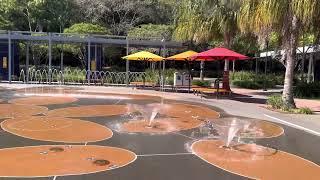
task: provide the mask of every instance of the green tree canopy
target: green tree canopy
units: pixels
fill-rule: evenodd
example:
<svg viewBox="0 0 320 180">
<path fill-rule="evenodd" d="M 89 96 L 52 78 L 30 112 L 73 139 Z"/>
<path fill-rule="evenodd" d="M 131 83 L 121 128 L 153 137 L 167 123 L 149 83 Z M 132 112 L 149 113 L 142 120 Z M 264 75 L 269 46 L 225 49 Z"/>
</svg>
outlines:
<svg viewBox="0 0 320 180">
<path fill-rule="evenodd" d="M 158 38 L 164 38 L 167 40 L 171 40 L 172 36 L 173 28 L 173 26 L 169 25 L 162 25 L 148 24 L 144 24 L 146 25 L 141 25 L 132 29 L 128 31 L 128 35 L 129 37 L 140 38 L 153 38 L 151 37 Z"/>
<path fill-rule="evenodd" d="M 72 20 L 77 17 L 76 12 L 76 8 L 73 0 L 61 0 L 57 1 L 47 0 L 0 0 L 1 7 L 0 8 L 0 23 L 3 24 L 4 19 L 12 24 L 10 30 L 18 29 L 17 30 L 40 31 L 48 31 L 57 32 L 62 31 L 63 28 L 69 25 Z"/>
<path fill-rule="evenodd" d="M 103 25 L 109 28 L 113 34 L 118 35 L 126 35 L 128 30 L 141 24 L 146 24 L 150 23 L 157 24 L 166 24 L 171 22 L 172 18 L 172 6 L 165 2 L 161 0 L 101 0 L 74 0 L 80 8 L 82 20 L 88 22 Z"/>
<path fill-rule="evenodd" d="M 77 23 L 79 24 L 75 24 L 68 28 L 64 29 L 64 33 L 71 33 L 88 34 L 110 34 L 110 31 L 105 28 L 105 27 L 98 25 L 87 23 Z"/>
<path fill-rule="evenodd" d="M 13 28 L 13 24 L 10 20 L 10 16 L 12 13 L 14 9 L 16 4 L 15 1 L 1 0 L 0 1 L 0 28 L 3 29 L 9 29 Z"/>
<path fill-rule="evenodd" d="M 70 33 L 89 34 L 98 34 L 103 35 L 110 34 L 110 31 L 104 27 L 98 25 L 87 23 L 77 23 L 79 24 L 75 24 L 68 28 L 64 29 L 64 33 Z M 78 44 L 74 45 L 68 44 L 70 45 L 64 45 L 63 48 L 66 51 L 72 54 L 81 62 L 82 68 L 84 68 L 86 60 L 85 59 L 85 46 Z"/>
</svg>

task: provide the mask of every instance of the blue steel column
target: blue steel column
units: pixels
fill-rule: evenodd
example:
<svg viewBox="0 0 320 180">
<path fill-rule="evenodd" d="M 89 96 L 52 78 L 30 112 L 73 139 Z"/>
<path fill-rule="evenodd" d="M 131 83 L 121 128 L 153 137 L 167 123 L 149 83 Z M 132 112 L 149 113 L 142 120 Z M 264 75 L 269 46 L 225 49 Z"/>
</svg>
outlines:
<svg viewBox="0 0 320 180">
<path fill-rule="evenodd" d="M 8 31 L 8 63 L 7 61 L 8 69 L 8 80 L 10 84 L 11 82 L 11 70 L 12 66 L 11 68 L 12 58 L 12 48 L 11 43 L 12 45 L 11 38 L 11 33 L 12 32 Z"/>
<path fill-rule="evenodd" d="M 30 82 L 29 81 L 29 42 L 27 42 L 26 45 L 26 83 Z"/>
<path fill-rule="evenodd" d="M 126 59 L 126 82 L 127 88 L 129 85 L 129 61 L 130 60 Z M 126 54 L 128 57 L 129 53 L 129 40 L 127 36 L 126 39 L 126 44 L 127 42 L 126 47 Z"/>
<path fill-rule="evenodd" d="M 87 75 L 88 83 L 90 86 L 90 82 L 91 70 L 91 66 L 90 68 L 91 64 L 91 41 L 89 38 L 88 45 L 88 51 L 87 66 Z"/>
</svg>

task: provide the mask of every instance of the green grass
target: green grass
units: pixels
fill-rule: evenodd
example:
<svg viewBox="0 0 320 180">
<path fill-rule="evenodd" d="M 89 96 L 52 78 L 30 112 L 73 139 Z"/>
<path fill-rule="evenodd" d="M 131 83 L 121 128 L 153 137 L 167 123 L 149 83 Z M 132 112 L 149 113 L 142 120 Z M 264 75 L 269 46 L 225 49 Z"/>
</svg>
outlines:
<svg viewBox="0 0 320 180">
<path fill-rule="evenodd" d="M 304 108 L 295 109 L 295 113 L 300 114 L 314 114 L 314 113 L 311 109 L 307 107 L 302 107 Z"/>
<path fill-rule="evenodd" d="M 275 94 L 270 96 L 269 96 L 267 100 L 267 105 L 271 106 L 274 109 L 280 110 L 284 112 L 294 113 L 299 114 L 313 114 L 313 111 L 309 108 L 308 107 L 298 108 L 292 109 L 294 108 L 289 108 L 286 106 L 285 105 L 282 99 L 281 95 Z"/>
</svg>

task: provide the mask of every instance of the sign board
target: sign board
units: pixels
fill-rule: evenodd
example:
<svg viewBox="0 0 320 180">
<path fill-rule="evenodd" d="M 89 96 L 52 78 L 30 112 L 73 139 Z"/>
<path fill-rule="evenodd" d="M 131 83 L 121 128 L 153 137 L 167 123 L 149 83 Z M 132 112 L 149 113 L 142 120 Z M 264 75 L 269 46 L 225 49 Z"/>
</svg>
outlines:
<svg viewBox="0 0 320 180">
<path fill-rule="evenodd" d="M 91 71 L 96 71 L 96 62 L 97 61 L 93 60 L 91 62 Z"/>
<path fill-rule="evenodd" d="M 182 73 L 176 72 L 174 74 L 174 86 L 188 86 L 189 84 L 190 75 L 186 73 Z"/>
<path fill-rule="evenodd" d="M 2 68 L 7 69 L 8 68 L 7 57 L 3 57 L 2 66 Z"/>
</svg>

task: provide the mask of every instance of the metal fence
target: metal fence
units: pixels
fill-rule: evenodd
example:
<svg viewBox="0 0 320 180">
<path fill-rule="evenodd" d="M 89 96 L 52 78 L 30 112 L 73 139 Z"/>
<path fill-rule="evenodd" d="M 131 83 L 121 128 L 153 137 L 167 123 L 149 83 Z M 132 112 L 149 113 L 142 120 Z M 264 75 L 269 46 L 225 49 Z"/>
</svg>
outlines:
<svg viewBox="0 0 320 180">
<path fill-rule="evenodd" d="M 146 77 L 146 72 L 128 72 L 129 79 L 127 83 L 127 73 L 125 72 L 96 71 L 81 70 L 77 69 L 73 70 L 69 69 L 61 71 L 62 70 L 54 69 L 49 70 L 43 69 L 27 68 L 29 69 L 22 69 L 16 81 L 23 83 L 38 84 L 66 84 L 79 85 L 84 84 L 107 85 L 126 85 L 131 82 L 144 82 Z"/>
</svg>

